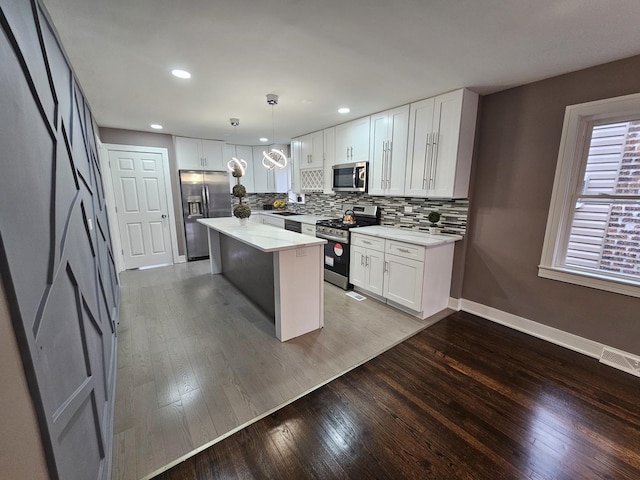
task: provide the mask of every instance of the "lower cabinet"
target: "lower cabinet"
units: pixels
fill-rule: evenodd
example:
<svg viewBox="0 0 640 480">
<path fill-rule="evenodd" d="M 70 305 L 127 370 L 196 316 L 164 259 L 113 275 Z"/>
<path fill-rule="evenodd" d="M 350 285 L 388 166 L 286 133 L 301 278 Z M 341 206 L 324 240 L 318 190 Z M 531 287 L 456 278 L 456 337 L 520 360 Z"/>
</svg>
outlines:
<svg viewBox="0 0 640 480">
<path fill-rule="evenodd" d="M 303 223 L 301 227 L 301 233 L 307 235 L 315 237 L 316 233 L 316 229 L 315 225 L 307 224 Z"/>
<path fill-rule="evenodd" d="M 284 229 L 284 219 L 282 218 L 277 218 L 270 215 L 262 215 L 262 223 L 265 224 L 275 226 Z"/>
<path fill-rule="evenodd" d="M 394 306 L 407 309 L 421 318 L 425 318 L 446 308 L 448 304 L 453 258 L 454 243 L 450 243 L 429 247 L 356 233 L 351 234 L 350 282 L 356 287 L 376 296 Z"/>
</svg>

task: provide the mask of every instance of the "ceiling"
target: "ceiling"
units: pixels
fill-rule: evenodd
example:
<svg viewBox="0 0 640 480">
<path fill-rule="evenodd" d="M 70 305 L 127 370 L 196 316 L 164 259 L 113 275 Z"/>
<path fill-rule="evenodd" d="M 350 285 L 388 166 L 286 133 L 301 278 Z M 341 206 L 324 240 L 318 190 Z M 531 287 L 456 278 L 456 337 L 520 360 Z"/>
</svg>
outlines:
<svg viewBox="0 0 640 480">
<path fill-rule="evenodd" d="M 263 136 L 285 143 L 292 137 L 465 86 L 484 94 L 640 53 L 639 0 L 616 0 L 601 2 L 590 0 L 246 0 L 44 0 L 99 126 L 149 131 L 151 122 L 164 125 L 163 133 L 221 140 L 255 146 Z M 191 80 L 180 80 L 169 73 L 174 67 L 191 71 Z M 278 106 L 270 107 L 265 103 L 268 92 L 281 96 Z M 336 112 L 341 105 L 351 107 L 351 113 L 342 116 Z M 233 129 L 228 118 L 239 117 L 240 125 Z"/>
</svg>

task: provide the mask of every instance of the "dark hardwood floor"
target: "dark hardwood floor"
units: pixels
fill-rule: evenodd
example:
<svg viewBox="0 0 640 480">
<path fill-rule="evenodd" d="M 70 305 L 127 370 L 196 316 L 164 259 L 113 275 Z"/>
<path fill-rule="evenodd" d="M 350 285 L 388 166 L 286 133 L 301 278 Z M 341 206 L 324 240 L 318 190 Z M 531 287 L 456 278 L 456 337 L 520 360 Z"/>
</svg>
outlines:
<svg viewBox="0 0 640 480">
<path fill-rule="evenodd" d="M 640 479 L 640 379 L 616 370 L 587 357 L 465 313 L 456 313 L 350 372 L 156 477 L 161 480 L 199 480 L 241 478 L 293 479 L 304 478 L 337 479 L 341 478 L 526 479 Z"/>
</svg>

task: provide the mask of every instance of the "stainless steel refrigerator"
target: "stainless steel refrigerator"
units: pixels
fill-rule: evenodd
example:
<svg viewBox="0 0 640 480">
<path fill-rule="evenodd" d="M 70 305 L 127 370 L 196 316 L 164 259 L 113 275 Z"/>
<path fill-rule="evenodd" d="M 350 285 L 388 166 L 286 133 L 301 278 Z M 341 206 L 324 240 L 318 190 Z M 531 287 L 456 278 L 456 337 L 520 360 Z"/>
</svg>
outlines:
<svg viewBox="0 0 640 480">
<path fill-rule="evenodd" d="M 233 214 L 228 173 L 224 171 L 209 171 L 179 170 L 186 244 L 187 260 L 193 260 L 209 258 L 207 228 L 196 222 L 200 218 L 229 217 Z"/>
</svg>

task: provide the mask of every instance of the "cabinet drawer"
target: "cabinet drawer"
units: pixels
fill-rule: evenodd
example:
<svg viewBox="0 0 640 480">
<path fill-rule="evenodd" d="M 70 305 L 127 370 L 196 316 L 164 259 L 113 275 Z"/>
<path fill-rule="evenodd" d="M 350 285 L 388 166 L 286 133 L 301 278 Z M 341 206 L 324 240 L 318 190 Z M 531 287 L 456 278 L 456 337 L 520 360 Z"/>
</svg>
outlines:
<svg viewBox="0 0 640 480">
<path fill-rule="evenodd" d="M 312 225 L 302 224 L 302 231 L 301 233 L 312 236 L 315 236 L 316 230 L 316 229 L 315 225 Z"/>
<path fill-rule="evenodd" d="M 388 253 L 400 256 L 406 258 L 420 261 L 424 260 L 425 247 L 408 243 L 387 239 L 385 253 Z"/>
<path fill-rule="evenodd" d="M 366 235 L 352 233 L 351 238 L 351 244 L 354 245 L 373 249 L 384 252 L 385 250 L 385 239 Z"/>
</svg>

